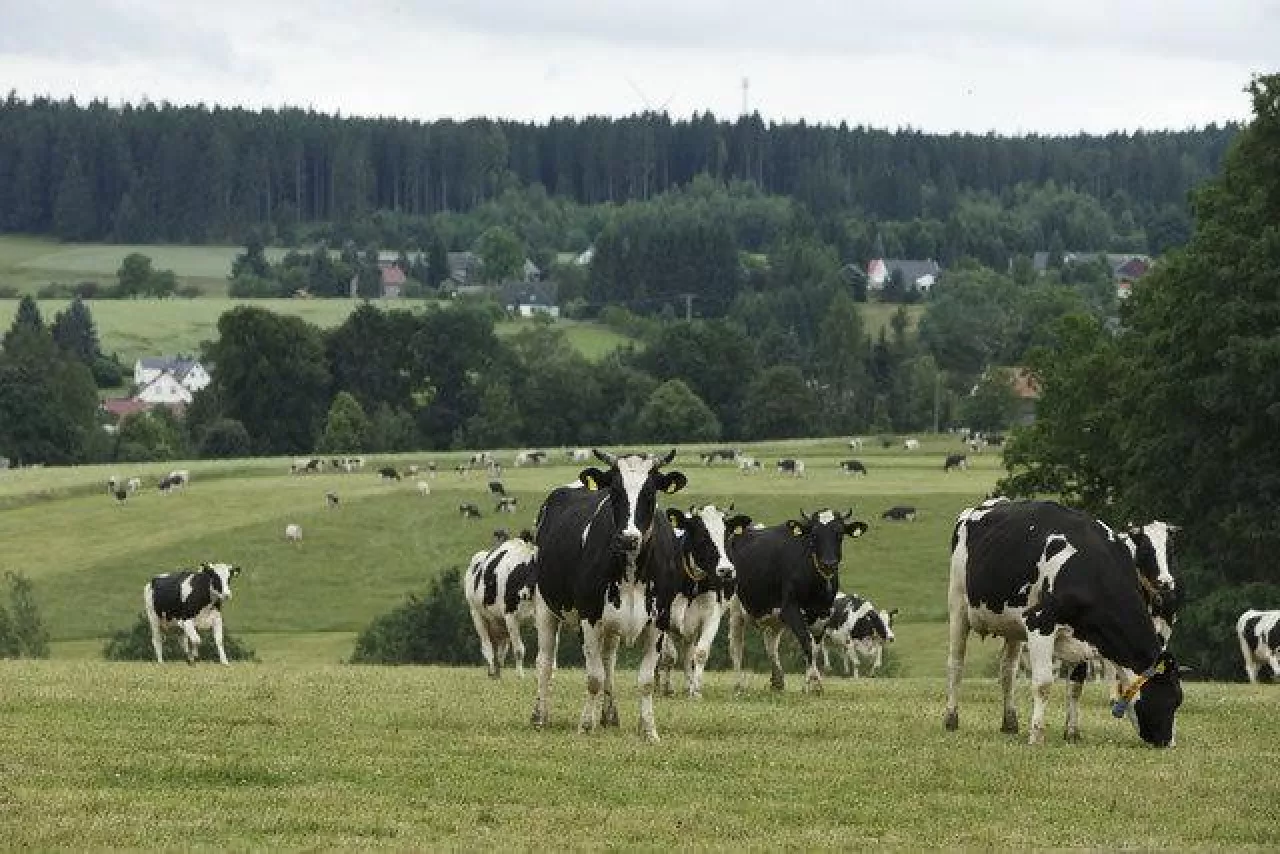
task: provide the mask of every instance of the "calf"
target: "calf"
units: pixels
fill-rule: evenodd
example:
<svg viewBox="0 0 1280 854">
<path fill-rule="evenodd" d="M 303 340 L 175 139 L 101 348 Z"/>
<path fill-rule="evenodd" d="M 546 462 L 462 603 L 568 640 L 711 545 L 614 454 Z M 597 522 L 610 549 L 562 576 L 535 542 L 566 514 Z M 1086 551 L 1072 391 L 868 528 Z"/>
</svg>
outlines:
<svg viewBox="0 0 1280 854">
<path fill-rule="evenodd" d="M 659 679 L 664 694 L 671 695 L 671 670 L 683 655 L 685 666 L 686 691 L 690 697 L 700 698 L 702 694 L 702 679 L 708 657 L 723 615 L 734 592 L 735 569 L 727 554 L 726 539 L 730 533 L 742 533 L 751 523 L 750 517 L 741 514 L 726 519 L 726 513 L 713 505 L 706 505 L 700 509 L 691 508 L 688 514 L 674 508 L 666 511 L 679 542 L 682 577 L 671 607 L 671 639 L 675 642 L 663 644 Z"/>
<path fill-rule="evenodd" d="M 464 581 L 464 594 L 491 678 L 498 678 L 509 647 L 513 656 L 518 676 L 522 678 L 525 649 L 519 625 L 533 617 L 534 574 L 536 550 L 528 538 L 504 539 L 492 549 L 479 551 L 472 558 Z"/>
<path fill-rule="evenodd" d="M 969 631 L 1005 638 L 999 677 L 1004 698 L 1003 732 L 1018 732 L 1017 712 L 1013 704 L 1013 686 L 1021 644 L 1026 641 L 1031 661 L 1034 698 L 1029 738 L 1032 744 L 1044 742 L 1044 712 L 1052 682 L 1054 656 L 1075 664 L 1069 684 L 1065 735 L 1069 741 L 1079 739 L 1079 698 L 1087 673 L 1087 660 L 1100 655 L 1123 668 L 1124 693 L 1112 709 L 1116 717 L 1128 716 L 1144 742 L 1161 747 L 1174 743 L 1174 718 L 1182 696 L 1178 666 L 1155 629 L 1139 579 L 1140 571 L 1127 538 L 1085 514 L 1048 501 L 1010 501 L 1000 497 L 960 513 L 952 535 L 949 597 L 950 635 L 946 729 L 958 729 L 958 692 Z"/>
<path fill-rule="evenodd" d="M 883 512 L 881 518 L 885 520 L 904 521 L 914 521 L 916 517 L 916 510 L 915 506 L 898 505 L 890 508 Z"/>
<path fill-rule="evenodd" d="M 591 456 L 590 450 L 585 448 L 576 448 L 566 450 L 566 456 L 571 463 L 584 463 L 590 460 Z"/>
<path fill-rule="evenodd" d="M 840 468 L 847 474 L 856 474 L 867 475 L 867 470 L 865 466 L 861 461 L 854 459 L 841 461 L 839 464 Z"/>
<path fill-rule="evenodd" d="M 223 642 L 222 604 L 232 596 L 230 581 L 242 571 L 240 567 L 225 563 L 203 563 L 198 571 L 179 571 L 155 576 L 144 586 L 144 609 L 150 622 L 152 642 L 157 662 L 163 662 L 163 629 L 174 623 L 181 629 L 182 648 L 189 664 L 195 664 L 201 640 L 197 629 L 211 628 L 220 663 L 228 664 Z"/>
<path fill-rule="evenodd" d="M 561 623 L 575 619 L 581 627 L 588 693 L 580 719 L 579 731 L 619 724 L 614 695 L 614 673 L 619 643 L 640 641 L 644 653 L 638 669 L 641 732 L 648 742 L 658 741 L 653 705 L 654 670 L 670 623 L 672 602 L 679 585 L 678 545 L 668 517 L 656 511 L 657 493 L 676 493 L 688 483 L 684 473 L 660 470 L 676 456 L 674 450 L 661 457 L 633 453 L 617 456 L 596 450 L 607 470 L 591 467 L 580 472 L 581 487 L 553 489 L 539 511 L 536 531 L 537 557 L 535 607 L 538 636 L 538 694 L 531 722 L 538 728 L 548 723 L 548 693 L 556 639 Z"/>
<path fill-rule="evenodd" d="M 477 519 L 482 518 L 481 512 L 475 503 L 463 503 L 459 505 L 459 512 L 462 517 L 467 518 L 472 518 Z"/>
<path fill-rule="evenodd" d="M 737 460 L 739 453 L 737 449 L 729 448 L 720 448 L 701 453 L 700 457 L 704 465 L 709 466 L 713 464 L 716 460 L 721 459 L 729 462 L 733 462 Z"/>
<path fill-rule="evenodd" d="M 535 450 L 525 450 L 517 452 L 512 463 L 517 467 L 521 467 L 527 465 L 538 466 L 546 459 L 546 452 Z"/>
<path fill-rule="evenodd" d="M 802 460 L 791 458 L 785 458 L 779 460 L 776 465 L 777 471 L 783 474 L 789 474 L 795 477 L 803 476 L 805 469 L 805 464 Z"/>
<path fill-rule="evenodd" d="M 505 488 L 502 482 L 498 480 L 491 480 L 488 484 L 488 489 L 491 494 L 499 496 L 506 496 Z"/>
<path fill-rule="evenodd" d="M 380 468 L 378 472 L 380 479 L 385 480 L 391 480 L 400 481 L 402 478 L 399 472 L 393 467 L 389 466 L 385 466 Z"/>
<path fill-rule="evenodd" d="M 854 594 L 842 594 L 837 594 L 822 646 L 824 671 L 830 669 L 828 647 L 833 647 L 843 654 L 845 676 L 860 677 L 860 659 L 868 659 L 870 663 L 869 675 L 873 677 L 882 665 L 884 644 L 895 640 L 892 624 L 898 609 L 879 610 L 869 601 Z"/>
<path fill-rule="evenodd" d="M 947 455 L 944 462 L 944 473 L 956 469 L 963 470 L 967 469 L 967 458 L 965 455 L 952 453 Z"/>
<path fill-rule="evenodd" d="M 188 478 L 186 470 L 172 472 L 159 480 L 157 487 L 159 491 L 168 495 L 171 491 L 184 489 L 188 482 Z"/>
<path fill-rule="evenodd" d="M 129 492 L 137 492 L 141 486 L 141 479 L 135 476 L 127 479 L 126 488 Z"/>
<path fill-rule="evenodd" d="M 326 506 L 331 509 L 337 509 L 341 503 L 338 494 L 333 491 L 326 491 L 325 495 L 326 501 Z"/>
<path fill-rule="evenodd" d="M 1250 609 L 1242 613 L 1236 622 L 1236 633 L 1243 658 L 1246 673 L 1251 683 L 1258 683 L 1259 664 L 1266 663 L 1270 669 L 1272 681 L 1280 677 L 1280 610 L 1263 611 Z"/>
<path fill-rule="evenodd" d="M 778 652 L 782 630 L 790 630 L 799 644 L 806 663 L 806 690 L 821 691 L 821 674 L 816 660 L 817 642 L 825 630 L 839 586 L 839 571 L 844 537 L 860 537 L 869 528 L 864 522 L 852 520 L 852 509 L 846 515 L 824 509 L 811 517 L 801 513 L 801 520 L 765 528 L 749 528 L 729 540 L 729 553 L 738 574 L 737 590 L 730 606 L 730 653 L 737 676 L 736 690 L 745 690 L 746 675 L 742 668 L 745 624 L 749 619 L 761 629 L 772 664 L 770 687 L 782 691 L 785 680 Z"/>
</svg>

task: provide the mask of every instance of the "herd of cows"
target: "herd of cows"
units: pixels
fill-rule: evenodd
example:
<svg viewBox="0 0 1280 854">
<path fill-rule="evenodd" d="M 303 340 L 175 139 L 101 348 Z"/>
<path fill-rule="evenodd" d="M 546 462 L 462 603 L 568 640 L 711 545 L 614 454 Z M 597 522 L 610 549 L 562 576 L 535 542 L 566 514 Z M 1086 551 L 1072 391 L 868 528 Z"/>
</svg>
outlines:
<svg viewBox="0 0 1280 854">
<path fill-rule="evenodd" d="M 657 498 L 684 490 L 688 477 L 667 467 L 676 455 L 614 454 L 596 450 L 600 466 L 586 466 L 575 481 L 552 490 L 539 508 L 534 528 L 473 555 L 464 579 L 464 592 L 490 676 L 498 676 L 509 650 L 521 675 L 525 656 L 519 624 L 532 620 L 537 635 L 537 690 L 531 721 L 539 729 L 550 721 L 549 688 L 562 626 L 581 632 L 587 689 L 579 730 L 619 725 L 614 669 L 620 644 L 639 645 L 640 732 L 647 741 L 659 740 L 652 695 L 672 692 L 671 672 L 681 664 L 687 695 L 699 698 L 710 648 L 726 615 L 736 690 L 745 689 L 744 640 L 748 623 L 760 629 L 771 664 L 770 687 L 781 690 L 785 680 L 778 647 L 784 632 L 795 638 L 804 661 L 804 690 L 820 693 L 829 647 L 844 657 L 846 672 L 859 673 L 859 659 L 868 659 L 873 675 L 881 664 L 884 644 L 892 641 L 894 613 L 840 588 L 844 541 L 864 535 L 869 523 L 827 507 L 770 526 L 716 505 L 660 511 Z M 945 729 L 957 730 L 959 691 L 969 633 L 1003 638 L 999 678 L 1003 695 L 1002 732 L 1019 731 L 1012 690 L 1021 654 L 1029 658 L 1034 701 L 1028 733 L 1033 744 L 1045 740 L 1045 706 L 1060 665 L 1069 665 L 1065 738 L 1079 739 L 1079 699 L 1091 662 L 1113 665 L 1113 715 L 1130 720 L 1142 741 L 1159 748 L 1176 743 L 1175 717 L 1182 700 L 1180 668 L 1167 646 L 1182 599 L 1170 542 L 1177 528 L 1158 520 L 1120 530 L 1057 503 L 993 497 L 960 513 L 953 529 L 948 593 L 949 635 Z M 202 627 L 211 629 L 219 660 L 225 663 L 221 611 L 239 567 L 209 562 L 198 569 L 155 576 L 144 587 L 156 658 L 162 661 L 161 630 L 178 624 L 187 661 L 196 660 Z M 1247 611 L 1236 625 L 1248 677 L 1256 682 L 1260 662 L 1280 677 L 1280 611 Z M 913 519 L 914 508 L 895 506 L 884 518 Z"/>
</svg>

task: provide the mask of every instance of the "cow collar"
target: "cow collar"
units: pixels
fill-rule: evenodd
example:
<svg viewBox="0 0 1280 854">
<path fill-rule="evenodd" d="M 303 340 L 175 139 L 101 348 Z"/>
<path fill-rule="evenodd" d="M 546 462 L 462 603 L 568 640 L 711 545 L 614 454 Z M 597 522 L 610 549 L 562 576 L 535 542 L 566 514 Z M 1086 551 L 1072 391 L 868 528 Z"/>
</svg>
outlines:
<svg viewBox="0 0 1280 854">
<path fill-rule="evenodd" d="M 1133 700 L 1140 692 L 1145 683 L 1158 674 L 1165 672 L 1166 665 L 1164 661 L 1157 659 L 1156 663 L 1149 667 L 1136 677 L 1134 681 L 1130 684 L 1112 704 L 1112 716 L 1120 720 L 1124 717 L 1128 707 Z"/>
<path fill-rule="evenodd" d="M 684 571 L 688 578 L 697 583 L 704 581 L 707 577 L 707 573 L 699 568 L 694 561 L 691 553 L 685 552 L 683 555 L 683 565 Z"/>
<path fill-rule="evenodd" d="M 816 572 L 826 581 L 831 581 L 837 570 L 825 571 L 820 562 L 816 553 L 811 553 L 810 555 L 811 561 Z"/>
</svg>

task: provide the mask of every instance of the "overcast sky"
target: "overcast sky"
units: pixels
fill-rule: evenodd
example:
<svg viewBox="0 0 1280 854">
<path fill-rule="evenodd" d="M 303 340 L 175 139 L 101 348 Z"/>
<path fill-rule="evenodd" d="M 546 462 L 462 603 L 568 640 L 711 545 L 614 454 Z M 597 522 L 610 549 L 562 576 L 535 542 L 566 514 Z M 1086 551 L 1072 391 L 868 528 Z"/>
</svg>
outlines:
<svg viewBox="0 0 1280 854">
<path fill-rule="evenodd" d="M 556 116 L 621 115 L 663 106 L 677 119 L 705 109 L 727 118 L 742 111 L 744 77 L 749 107 L 769 120 L 859 124 L 939 131 L 1075 133 L 1145 128 L 1185 128 L 1249 117 L 1249 103 L 1242 91 L 1253 73 L 1280 70 L 1280 0 L 778 0 L 367 0 L 361 3 L 318 0 L 0 0 L 0 88 L 29 95 L 255 106 L 303 106 L 327 112 L 436 119 L 484 116 L 543 121 Z"/>
</svg>

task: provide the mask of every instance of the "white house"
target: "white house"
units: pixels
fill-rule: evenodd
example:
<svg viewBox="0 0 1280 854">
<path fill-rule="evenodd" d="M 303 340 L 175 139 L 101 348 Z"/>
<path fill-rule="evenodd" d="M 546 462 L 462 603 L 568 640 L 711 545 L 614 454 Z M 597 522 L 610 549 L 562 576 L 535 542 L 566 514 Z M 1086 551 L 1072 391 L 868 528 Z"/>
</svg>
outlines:
<svg viewBox="0 0 1280 854">
<path fill-rule="evenodd" d="M 195 358 L 179 356 L 177 357 L 149 357 L 138 359 L 135 364 L 134 384 L 141 388 L 146 387 L 163 374 L 169 374 L 190 393 L 194 393 L 208 386 L 211 381 L 208 371 Z"/>
<path fill-rule="evenodd" d="M 134 399 L 150 404 L 180 404 L 189 405 L 193 400 L 193 392 L 182 384 L 172 373 L 164 372 L 157 376 L 144 386 L 134 395 Z"/>
</svg>

